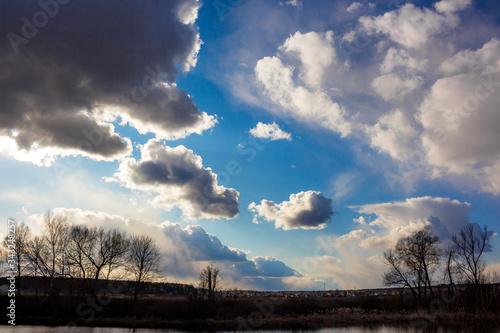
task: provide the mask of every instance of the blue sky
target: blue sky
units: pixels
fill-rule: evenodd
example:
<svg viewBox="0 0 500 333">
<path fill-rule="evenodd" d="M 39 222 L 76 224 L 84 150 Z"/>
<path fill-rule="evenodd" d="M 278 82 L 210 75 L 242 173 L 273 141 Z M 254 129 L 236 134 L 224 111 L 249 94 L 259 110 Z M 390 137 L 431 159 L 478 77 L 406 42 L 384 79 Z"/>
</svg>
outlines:
<svg viewBox="0 0 500 333">
<path fill-rule="evenodd" d="M 4 220 L 10 217 L 26 221 L 35 232 L 41 230 L 41 217 L 48 208 L 67 216 L 70 222 L 113 227 L 132 233 L 145 231 L 155 236 L 167 254 L 169 280 L 195 283 L 200 268 L 211 261 L 225 270 L 224 286 L 261 289 L 307 289 L 379 287 L 385 269 L 380 255 L 397 240 L 426 225 L 431 225 L 446 245 L 451 235 L 468 223 L 487 224 L 492 231 L 499 230 L 500 158 L 500 6 L 496 1 L 459 0 L 374 2 L 330 1 L 208 1 L 203 4 L 195 0 L 153 1 L 144 6 L 134 1 L 93 2 L 85 8 L 73 1 L 62 5 L 54 0 L 44 9 L 35 1 L 4 1 L 0 6 L 2 40 L 0 46 L 0 206 Z M 494 250 L 486 256 L 492 270 L 500 271 L 495 253 L 500 245 L 496 236 L 491 239 Z M 6 222 L 0 230 L 5 235 Z"/>
</svg>

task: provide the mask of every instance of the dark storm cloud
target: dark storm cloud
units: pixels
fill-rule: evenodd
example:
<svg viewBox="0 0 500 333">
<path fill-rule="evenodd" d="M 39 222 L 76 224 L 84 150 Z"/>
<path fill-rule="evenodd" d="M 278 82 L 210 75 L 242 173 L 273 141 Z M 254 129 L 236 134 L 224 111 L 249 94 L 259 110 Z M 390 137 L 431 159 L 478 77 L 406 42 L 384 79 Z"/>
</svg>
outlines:
<svg viewBox="0 0 500 333">
<path fill-rule="evenodd" d="M 216 176 L 211 169 L 203 166 L 202 159 L 191 151 L 183 146 L 172 148 L 164 145 L 161 141 L 152 139 L 141 147 L 141 159 L 127 158 L 121 163 L 118 172 L 114 175 L 129 188 L 152 192 L 158 194 L 154 199 L 153 203 L 168 210 L 175 206 L 179 206 L 187 217 L 194 218 L 234 218 L 239 214 L 238 203 L 239 194 L 236 190 L 218 185 Z"/>
<path fill-rule="evenodd" d="M 103 110 L 109 111 L 137 128 L 141 133 L 152 132 L 163 138 L 179 138 L 195 132 L 199 133 L 215 124 L 215 118 L 199 111 L 188 94 L 178 89 L 173 82 L 178 71 L 194 65 L 200 42 L 194 25 L 182 23 L 177 13 L 181 0 L 162 1 L 158 0 L 142 1 L 121 0 L 101 1 L 96 0 L 80 1 L 56 0 L 38 1 L 31 0 L 21 1 L 7 0 L 0 3 L 0 125 L 0 135 L 12 138 L 20 149 L 53 148 L 82 151 L 98 159 L 108 159 L 129 154 L 130 146 L 102 122 Z M 83 133 L 93 131 L 102 139 L 90 152 L 81 146 L 82 140 L 88 140 Z M 108 113 L 106 119 L 112 119 Z"/>
</svg>

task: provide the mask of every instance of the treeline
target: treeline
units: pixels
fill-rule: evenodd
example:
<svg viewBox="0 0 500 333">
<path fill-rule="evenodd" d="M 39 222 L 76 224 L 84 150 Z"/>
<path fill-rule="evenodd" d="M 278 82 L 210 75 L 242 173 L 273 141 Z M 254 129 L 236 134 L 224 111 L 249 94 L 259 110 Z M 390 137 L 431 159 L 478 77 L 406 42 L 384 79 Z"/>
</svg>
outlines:
<svg viewBox="0 0 500 333">
<path fill-rule="evenodd" d="M 41 235 L 33 235 L 28 227 L 24 222 L 16 225 L 14 231 L 5 237 L 3 244 L 8 251 L 7 255 L 11 263 L 15 261 L 15 270 L 19 278 L 23 276 L 42 277 L 49 282 L 42 292 L 51 296 L 57 296 L 58 290 L 55 281 L 61 278 L 70 278 L 80 281 L 77 293 L 81 295 L 87 293 L 96 294 L 99 280 L 103 280 L 107 283 L 112 276 L 119 279 L 129 279 L 135 281 L 133 296 L 135 302 L 141 283 L 160 276 L 162 269 L 161 265 L 162 257 L 159 245 L 148 235 L 128 235 L 115 229 L 108 229 L 100 227 L 90 227 L 86 225 L 70 224 L 64 216 L 56 215 L 49 211 L 44 217 L 44 228 Z"/>
<path fill-rule="evenodd" d="M 451 237 L 451 242 L 445 246 L 440 246 L 439 238 L 428 226 L 408 236 L 399 240 L 394 248 L 387 250 L 384 254 L 385 263 L 389 266 L 389 270 L 382 275 L 385 286 L 397 286 L 409 289 L 415 299 L 439 299 L 439 307 L 448 307 L 449 310 L 466 308 L 475 312 L 482 311 L 498 312 L 498 298 L 496 294 L 496 288 L 491 288 L 491 283 L 499 283 L 500 279 L 495 271 L 492 275 L 486 274 L 487 265 L 483 255 L 491 250 L 490 239 L 491 233 L 486 226 L 482 227 L 476 224 L 469 224 L 461 229 L 459 233 Z M 443 288 L 436 289 L 436 281 L 441 281 L 440 286 L 446 285 L 446 293 L 442 292 Z"/>
</svg>

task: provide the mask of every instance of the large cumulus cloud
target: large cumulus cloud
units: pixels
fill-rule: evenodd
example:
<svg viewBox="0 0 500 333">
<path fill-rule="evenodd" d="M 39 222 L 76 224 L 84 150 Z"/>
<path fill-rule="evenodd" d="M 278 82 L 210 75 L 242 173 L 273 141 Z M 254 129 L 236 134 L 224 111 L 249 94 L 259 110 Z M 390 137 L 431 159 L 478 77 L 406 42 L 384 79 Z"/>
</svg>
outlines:
<svg viewBox="0 0 500 333">
<path fill-rule="evenodd" d="M 3 148 L 14 155 L 18 152 L 31 152 L 39 158 L 33 162 L 49 164 L 54 155 L 81 154 L 99 160 L 111 160 L 130 153 L 131 145 L 120 137 L 108 123 L 120 116 L 122 121 L 136 127 L 142 133 L 151 132 L 162 138 L 171 139 L 201 132 L 213 126 L 216 121 L 214 117 L 199 111 L 188 94 L 178 89 L 174 82 L 176 73 L 194 67 L 201 42 L 194 23 L 199 5 L 197 1 L 151 1 L 144 3 L 133 1 L 74 1 L 70 2 L 42 1 L 29 0 L 25 1 L 2 1 L 0 8 L 1 31 L 6 37 L 0 43 L 0 135 Z M 100 139 L 92 141 L 84 134 L 90 132 Z"/>
<path fill-rule="evenodd" d="M 297 229 L 324 229 L 334 213 L 332 206 L 332 199 L 324 196 L 321 192 L 313 191 L 307 191 L 290 195 L 289 201 L 284 201 L 278 204 L 272 201 L 263 199 L 259 205 L 253 202 L 247 207 L 255 213 L 254 222 L 258 224 L 258 216 L 262 217 L 267 221 L 274 221 L 276 228 L 283 228 L 284 230 Z"/>
<path fill-rule="evenodd" d="M 354 145 L 352 150 L 365 164 L 382 173 L 391 170 L 399 173 L 402 184 L 406 189 L 422 177 L 450 181 L 455 188 L 467 187 L 500 194 L 500 165 L 498 158 L 498 127 L 498 61 L 500 53 L 496 44 L 500 31 L 495 5 L 465 0 L 445 0 L 432 3 L 405 3 L 389 8 L 386 2 L 358 8 L 354 15 L 337 14 L 335 6 L 346 8 L 344 3 L 320 1 L 321 5 L 304 3 L 300 20 L 269 2 L 260 1 L 259 5 L 234 12 L 231 20 L 243 22 L 240 29 L 221 43 L 234 57 L 224 58 L 220 65 L 221 71 L 231 79 L 223 82 L 238 98 L 276 113 L 313 127 L 315 136 L 319 128 L 339 133 L 343 138 L 340 144 Z M 394 244 L 397 240 L 426 225 L 431 225 L 443 240 L 449 240 L 449 236 L 468 223 L 469 203 L 445 198 L 420 197 L 401 201 L 356 207 L 362 212 L 355 230 L 345 235 L 331 237 L 338 252 L 345 247 L 346 252 L 325 259 L 325 265 L 331 267 L 327 274 L 336 276 L 346 288 L 355 285 L 380 286 L 381 281 L 374 281 L 373 274 L 380 276 L 385 269 L 380 258 L 372 254 Z M 276 204 L 267 200 L 250 206 L 258 217 L 276 217 Z M 474 108 L 475 96 L 480 103 L 473 111 L 456 108 L 466 102 L 468 108 Z M 381 154 L 374 162 L 364 144 Z M 256 27 L 249 24 L 263 19 L 274 26 L 264 24 Z M 311 62 L 310 54 L 318 54 L 318 62 Z M 335 137 L 332 146 L 340 143 Z M 487 99 L 481 99 L 487 93 L 491 93 Z M 479 97 L 473 94 L 479 89 Z"/>
<path fill-rule="evenodd" d="M 418 114 L 418 118 L 424 129 L 422 141 L 427 153 L 427 161 L 436 175 L 444 173 L 469 174 L 478 179 L 482 189 L 496 194 L 500 193 L 500 178 L 497 171 L 500 161 L 499 157 L 500 151 L 500 134 L 497 129 L 500 124 L 500 115 L 498 111 L 500 103 L 500 95 L 498 91 L 500 87 L 500 42 L 497 38 L 493 38 L 477 50 L 466 49 L 458 53 L 441 64 L 440 69 L 444 77 L 436 81 L 420 106 Z"/>
<path fill-rule="evenodd" d="M 180 146 L 173 148 L 166 146 L 159 140 L 152 139 L 140 148 L 142 154 L 141 159 L 127 158 L 121 162 L 114 179 L 119 181 L 129 188 L 136 189 L 156 194 L 153 204 L 169 210 L 175 206 L 180 207 L 186 217 L 194 219 L 201 218 L 235 218 L 238 214 L 238 200 L 239 194 L 236 190 L 218 185 L 217 176 L 210 168 L 205 168 L 202 163 L 202 159 L 184 146 Z"/>
<path fill-rule="evenodd" d="M 443 0 L 425 4 L 404 3 L 394 8 L 380 4 L 360 7 L 350 15 L 334 16 L 328 11 L 318 15 L 317 5 L 304 4 L 301 17 L 311 14 L 309 24 L 299 24 L 288 16 L 289 12 L 266 3 L 264 8 L 234 14 L 240 21 L 251 22 L 272 14 L 281 25 L 275 34 L 266 35 L 268 43 L 262 46 L 262 33 L 256 33 L 245 27 L 226 39 L 227 45 L 239 45 L 230 72 L 226 70 L 228 60 L 224 59 L 221 69 L 230 79 L 227 85 L 236 96 L 251 104 L 258 105 L 283 118 L 291 118 L 312 128 L 338 133 L 344 145 L 353 146 L 351 151 L 366 160 L 365 144 L 380 153 L 383 163 L 374 171 L 381 173 L 393 172 L 401 188 L 407 189 L 423 178 L 432 179 L 438 177 L 461 188 L 465 186 L 496 194 L 500 193 L 498 150 L 498 116 L 499 95 L 498 36 L 500 31 L 497 12 L 486 13 L 483 5 L 469 0 Z M 337 5 L 320 1 L 322 8 L 331 8 Z M 457 175 L 467 179 L 461 184 L 455 181 Z M 394 182 L 388 181 L 390 188 L 395 189 Z M 346 4 L 337 4 L 344 9 Z"/>
</svg>

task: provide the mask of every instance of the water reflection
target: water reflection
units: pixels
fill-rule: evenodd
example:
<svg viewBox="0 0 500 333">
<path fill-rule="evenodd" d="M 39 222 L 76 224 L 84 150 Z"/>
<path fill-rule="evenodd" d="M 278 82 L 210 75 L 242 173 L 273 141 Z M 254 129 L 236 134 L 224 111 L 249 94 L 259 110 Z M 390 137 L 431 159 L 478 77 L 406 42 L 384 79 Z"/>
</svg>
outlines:
<svg viewBox="0 0 500 333">
<path fill-rule="evenodd" d="M 373 328 L 367 327 L 330 328 L 311 330 L 266 330 L 254 331 L 251 333 L 265 333 L 269 332 L 276 333 L 418 333 L 426 332 L 431 333 L 463 333 L 478 332 L 475 330 L 461 330 L 442 328 L 425 329 L 408 326 L 378 326 Z M 0 331 L 7 333 L 187 333 L 186 331 L 182 331 L 167 329 L 142 329 L 120 328 L 82 327 L 68 327 L 64 326 L 58 327 L 34 326 L 4 326 Z M 222 333 L 225 331 L 219 331 L 214 333 Z M 500 332 L 500 330 L 495 330 L 494 332 Z M 203 333 L 199 331 L 196 333 Z"/>
</svg>

